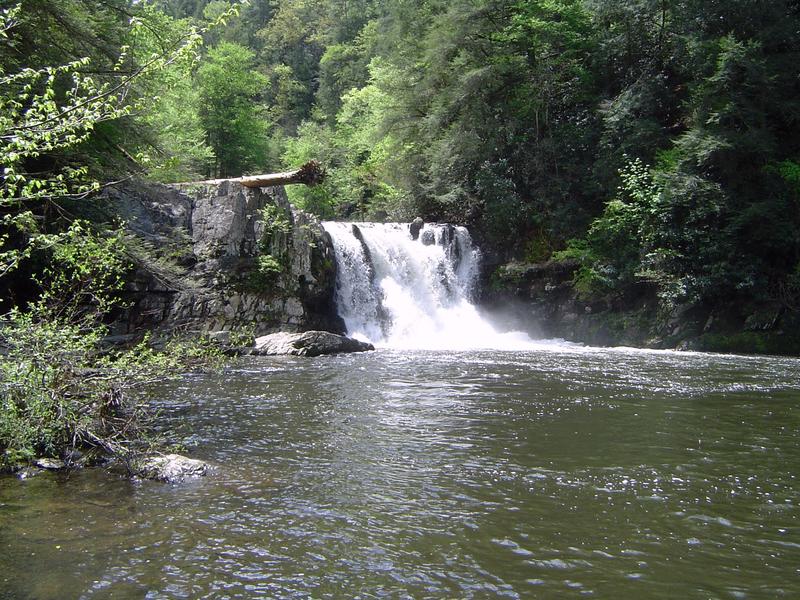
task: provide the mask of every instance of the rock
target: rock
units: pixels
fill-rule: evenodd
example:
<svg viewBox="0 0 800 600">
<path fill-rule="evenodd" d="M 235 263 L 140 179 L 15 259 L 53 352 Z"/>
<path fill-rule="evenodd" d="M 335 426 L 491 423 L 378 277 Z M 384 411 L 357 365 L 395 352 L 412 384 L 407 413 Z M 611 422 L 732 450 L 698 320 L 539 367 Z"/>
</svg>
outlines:
<svg viewBox="0 0 800 600">
<path fill-rule="evenodd" d="M 42 469 L 51 470 L 61 470 L 66 468 L 66 464 L 63 460 L 50 458 L 38 458 L 33 461 L 34 465 Z"/>
<path fill-rule="evenodd" d="M 253 354 L 260 355 L 290 355 L 311 357 L 315 356 L 342 353 L 360 352 L 374 350 L 374 345 L 351 338 L 323 331 L 310 331 L 303 333 L 296 334 L 282 332 L 261 337 L 256 339 Z"/>
<path fill-rule="evenodd" d="M 207 334 L 208 339 L 220 346 L 226 346 L 230 345 L 231 341 L 231 331 L 212 331 Z"/>
<path fill-rule="evenodd" d="M 124 334 L 122 335 L 109 335 L 102 338 L 102 343 L 107 346 L 129 346 L 134 344 L 137 340 L 136 334 Z"/>
<path fill-rule="evenodd" d="M 38 475 L 44 472 L 42 469 L 33 467 L 24 467 L 17 471 L 16 475 L 18 479 L 23 480 L 29 479 Z"/>
<path fill-rule="evenodd" d="M 781 319 L 783 312 L 783 307 L 779 306 L 777 307 L 766 307 L 752 313 L 746 319 L 744 329 L 750 331 L 766 331 L 774 329 Z"/>
<path fill-rule="evenodd" d="M 281 329 L 298 331 L 312 329 L 344 331 L 344 324 L 336 313 L 334 300 L 336 264 L 332 240 L 316 218 L 292 206 L 283 187 L 247 188 L 234 181 L 222 180 L 217 182 L 165 185 L 134 182 L 109 189 L 104 196 L 101 209 L 111 218 L 122 217 L 135 240 L 134 270 L 126 285 L 126 307 L 113 316 L 112 334 L 123 336 L 150 329 L 214 331 L 251 329 L 260 334 Z M 268 254 L 280 268 L 280 272 L 262 273 L 260 261 Z M 278 311 L 271 308 L 278 300 L 281 307 Z"/>
<path fill-rule="evenodd" d="M 417 240 L 420 232 L 424 226 L 424 222 L 422 218 L 417 217 L 410 223 L 409 228 L 411 236 L 413 240 Z"/>
<path fill-rule="evenodd" d="M 435 236 L 434 231 L 429 229 L 422 232 L 421 240 L 424 246 L 429 246 L 435 244 Z"/>
<path fill-rule="evenodd" d="M 133 474 L 142 478 L 172 483 L 178 483 L 187 478 L 206 476 L 209 470 L 209 465 L 202 461 L 175 454 L 163 455 L 146 457 L 138 461 L 133 468 Z"/>
</svg>

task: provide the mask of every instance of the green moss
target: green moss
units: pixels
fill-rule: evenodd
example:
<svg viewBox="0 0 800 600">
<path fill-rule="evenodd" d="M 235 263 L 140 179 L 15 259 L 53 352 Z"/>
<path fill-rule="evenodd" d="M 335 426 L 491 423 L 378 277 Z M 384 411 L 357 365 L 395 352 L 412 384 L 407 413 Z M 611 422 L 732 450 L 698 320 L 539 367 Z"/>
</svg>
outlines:
<svg viewBox="0 0 800 600">
<path fill-rule="evenodd" d="M 524 249 L 524 257 L 526 262 L 533 263 L 537 263 L 546 261 L 551 257 L 553 250 L 550 238 L 547 232 L 543 229 L 539 229 L 528 239 Z"/>
</svg>

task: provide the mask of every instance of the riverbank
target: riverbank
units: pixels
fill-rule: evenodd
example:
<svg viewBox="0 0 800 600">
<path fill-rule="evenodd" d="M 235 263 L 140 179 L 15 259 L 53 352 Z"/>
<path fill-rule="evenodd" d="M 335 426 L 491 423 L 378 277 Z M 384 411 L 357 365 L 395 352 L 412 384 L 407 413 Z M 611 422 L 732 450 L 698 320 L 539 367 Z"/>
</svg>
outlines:
<svg viewBox="0 0 800 600">
<path fill-rule="evenodd" d="M 27 360 L 19 354 L 26 349 L 17 344 L 0 357 L 0 372 L 7 376 L 11 363 L 29 374 L 28 379 L 3 380 L 3 391 L 8 400 L 0 412 L 0 474 L 15 474 L 23 480 L 47 471 L 72 471 L 88 467 L 100 467 L 131 477 L 173 482 L 206 474 L 209 466 L 174 453 L 175 442 L 168 433 L 158 433 L 159 414 L 153 408 L 148 389 L 158 383 L 221 370 L 228 361 L 240 356 L 291 356 L 312 357 L 375 350 L 373 345 L 328 332 L 282 333 L 247 339 L 227 331 L 196 333 L 193 338 L 149 340 L 125 349 L 113 349 L 96 337 L 83 356 L 70 354 L 68 362 L 51 355 L 47 370 L 39 366 L 47 357 L 30 349 Z M 91 369 L 85 363 L 86 359 L 96 361 Z M 73 343 L 90 341 L 77 336 Z M 0 327 L 0 334 L 7 335 L 7 331 Z"/>
</svg>

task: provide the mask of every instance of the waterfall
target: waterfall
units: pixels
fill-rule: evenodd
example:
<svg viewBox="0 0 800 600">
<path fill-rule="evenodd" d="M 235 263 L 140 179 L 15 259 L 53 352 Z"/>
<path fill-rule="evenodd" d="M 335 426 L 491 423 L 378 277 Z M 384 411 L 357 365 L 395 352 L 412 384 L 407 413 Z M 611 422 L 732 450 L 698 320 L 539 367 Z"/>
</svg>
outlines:
<svg viewBox="0 0 800 600">
<path fill-rule="evenodd" d="M 323 226 L 332 238 L 338 267 L 336 293 L 337 310 L 344 321 L 350 336 L 384 347 L 433 349 L 498 348 L 514 349 L 525 347 L 532 341 L 522 332 L 500 334 L 479 313 L 473 302 L 480 257 L 479 250 L 474 246 L 466 228 L 443 224 L 425 224 L 416 238 L 412 237 L 408 224 L 398 224 L 324 222 Z"/>
</svg>

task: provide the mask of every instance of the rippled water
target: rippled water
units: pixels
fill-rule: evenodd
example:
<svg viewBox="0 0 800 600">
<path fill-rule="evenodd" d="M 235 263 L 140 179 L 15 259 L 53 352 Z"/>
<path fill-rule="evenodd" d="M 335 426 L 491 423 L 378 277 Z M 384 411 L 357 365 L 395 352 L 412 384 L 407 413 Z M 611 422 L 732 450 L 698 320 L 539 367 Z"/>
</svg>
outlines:
<svg viewBox="0 0 800 600">
<path fill-rule="evenodd" d="M 317 359 L 247 359 L 221 375 L 189 377 L 155 390 L 166 427 L 181 432 L 193 455 L 218 465 L 212 477 L 177 486 L 122 480 L 92 469 L 66 477 L 46 474 L 27 480 L 0 478 L 0 598 L 573 598 L 800 598 L 800 484 L 800 360 L 556 347 L 529 352 L 403 353 L 390 351 Z"/>
</svg>

